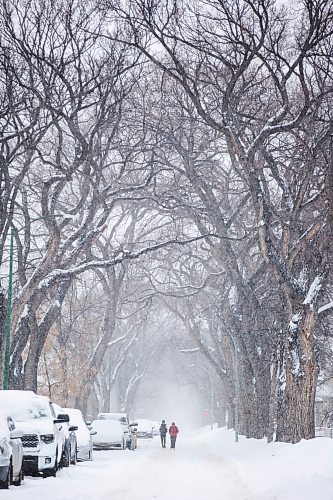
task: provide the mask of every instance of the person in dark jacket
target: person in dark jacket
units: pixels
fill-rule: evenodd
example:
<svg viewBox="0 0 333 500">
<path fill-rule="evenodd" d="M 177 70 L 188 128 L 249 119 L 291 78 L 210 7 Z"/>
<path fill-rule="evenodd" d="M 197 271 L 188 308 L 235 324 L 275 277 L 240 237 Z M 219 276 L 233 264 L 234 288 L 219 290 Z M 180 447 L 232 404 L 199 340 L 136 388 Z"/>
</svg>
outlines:
<svg viewBox="0 0 333 500">
<path fill-rule="evenodd" d="M 163 447 L 166 447 L 166 442 L 167 426 L 165 422 L 165 420 L 162 420 L 161 424 L 159 428 L 160 435 L 162 448 Z"/>
<path fill-rule="evenodd" d="M 178 433 L 179 433 L 179 430 L 175 423 L 176 422 L 172 422 L 171 426 L 169 428 L 169 432 L 171 444 L 171 448 L 175 449 L 175 445 Z"/>
</svg>

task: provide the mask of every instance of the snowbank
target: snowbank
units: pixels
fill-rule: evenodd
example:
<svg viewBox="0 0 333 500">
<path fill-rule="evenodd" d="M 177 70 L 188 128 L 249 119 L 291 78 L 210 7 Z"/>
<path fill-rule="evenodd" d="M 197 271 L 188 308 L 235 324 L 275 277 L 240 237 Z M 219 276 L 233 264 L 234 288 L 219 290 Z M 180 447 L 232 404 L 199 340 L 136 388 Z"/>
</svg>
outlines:
<svg viewBox="0 0 333 500">
<path fill-rule="evenodd" d="M 326 438 L 317 438 L 310 440 L 302 440 L 299 444 L 273 443 L 267 444 L 266 440 L 247 439 L 239 435 L 239 442 L 235 444 L 234 432 L 226 429 L 219 429 L 210 431 L 206 430 L 199 435 L 198 442 L 211 454 L 217 458 L 230 460 L 252 495 L 249 497 L 258 500 L 333 500 L 333 440 Z"/>
</svg>

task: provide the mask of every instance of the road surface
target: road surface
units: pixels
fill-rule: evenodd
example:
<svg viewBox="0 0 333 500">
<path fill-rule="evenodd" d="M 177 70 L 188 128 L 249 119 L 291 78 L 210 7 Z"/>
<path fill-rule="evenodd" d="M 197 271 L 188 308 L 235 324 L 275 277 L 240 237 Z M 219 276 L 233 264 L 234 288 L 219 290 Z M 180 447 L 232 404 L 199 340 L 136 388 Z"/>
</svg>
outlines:
<svg viewBox="0 0 333 500">
<path fill-rule="evenodd" d="M 139 500 L 253 500 L 231 462 L 224 458 L 219 458 L 210 454 L 203 444 L 199 445 L 194 439 L 179 437 L 175 450 L 161 447 L 158 436 L 148 440 L 139 440 L 139 446 L 137 450 L 94 451 L 94 461 L 79 464 L 60 471 L 56 478 L 26 478 L 24 484 L 19 487 L 11 486 L 8 491 L 1 491 L 0 500 Z"/>
</svg>

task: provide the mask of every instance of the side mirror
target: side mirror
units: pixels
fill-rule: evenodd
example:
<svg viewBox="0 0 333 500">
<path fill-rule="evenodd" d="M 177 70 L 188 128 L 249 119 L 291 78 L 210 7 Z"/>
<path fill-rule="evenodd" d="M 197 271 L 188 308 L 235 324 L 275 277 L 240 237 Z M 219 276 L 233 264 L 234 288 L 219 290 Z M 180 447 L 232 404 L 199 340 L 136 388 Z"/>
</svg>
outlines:
<svg viewBox="0 0 333 500">
<path fill-rule="evenodd" d="M 13 439 L 18 439 L 23 437 L 23 432 L 21 430 L 15 429 L 10 432 L 10 438 Z"/>
<path fill-rule="evenodd" d="M 89 433 L 91 436 L 94 435 L 98 434 L 96 433 L 98 432 L 94 430 L 90 430 Z"/>
<path fill-rule="evenodd" d="M 65 422 L 69 422 L 69 415 L 67 414 L 58 414 L 58 415 L 56 420 L 61 421 L 56 423 Z"/>
<path fill-rule="evenodd" d="M 69 431 L 74 432 L 72 431 L 77 431 L 78 430 L 78 426 L 70 426 L 69 429 Z"/>
</svg>

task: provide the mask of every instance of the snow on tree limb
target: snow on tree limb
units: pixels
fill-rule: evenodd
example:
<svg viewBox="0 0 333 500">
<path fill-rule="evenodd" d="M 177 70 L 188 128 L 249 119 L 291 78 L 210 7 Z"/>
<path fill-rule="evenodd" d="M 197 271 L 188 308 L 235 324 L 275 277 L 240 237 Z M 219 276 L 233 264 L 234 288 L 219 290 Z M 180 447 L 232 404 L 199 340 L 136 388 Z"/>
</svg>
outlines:
<svg viewBox="0 0 333 500">
<path fill-rule="evenodd" d="M 313 302 L 314 303 L 323 284 L 323 277 L 321 276 L 316 276 L 311 285 L 305 298 L 303 302 L 304 305 L 309 305 L 313 306 Z"/>
<path fill-rule="evenodd" d="M 322 314 L 322 313 L 331 311 L 333 308 L 333 301 L 332 301 L 328 303 L 318 309 L 318 314 Z"/>
<path fill-rule="evenodd" d="M 146 254 L 153 252 L 171 245 L 179 245 L 183 246 L 210 236 L 217 236 L 214 234 L 206 234 L 182 241 L 182 240 L 173 239 L 147 247 L 137 252 L 130 253 L 129 251 L 122 251 L 115 258 L 108 260 L 92 260 L 88 262 L 85 262 L 66 270 L 56 269 L 50 272 L 47 277 L 40 281 L 38 287 L 39 290 L 47 289 L 51 285 L 64 279 L 79 275 L 88 270 L 96 268 L 104 268 L 113 267 L 127 260 L 135 260 Z"/>
</svg>

